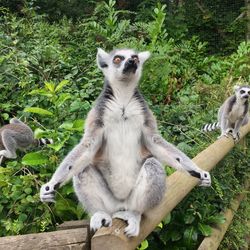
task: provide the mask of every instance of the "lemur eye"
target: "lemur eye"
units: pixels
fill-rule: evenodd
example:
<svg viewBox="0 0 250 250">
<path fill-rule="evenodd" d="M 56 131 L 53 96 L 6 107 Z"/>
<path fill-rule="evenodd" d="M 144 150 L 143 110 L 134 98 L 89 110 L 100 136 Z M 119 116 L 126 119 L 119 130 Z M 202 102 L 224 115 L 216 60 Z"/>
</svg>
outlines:
<svg viewBox="0 0 250 250">
<path fill-rule="evenodd" d="M 120 56 L 115 56 L 113 60 L 113 63 L 116 64 L 120 64 L 123 59 L 124 61 L 124 57 Z"/>
<path fill-rule="evenodd" d="M 245 90 L 240 90 L 240 94 L 244 94 L 245 92 Z"/>
</svg>

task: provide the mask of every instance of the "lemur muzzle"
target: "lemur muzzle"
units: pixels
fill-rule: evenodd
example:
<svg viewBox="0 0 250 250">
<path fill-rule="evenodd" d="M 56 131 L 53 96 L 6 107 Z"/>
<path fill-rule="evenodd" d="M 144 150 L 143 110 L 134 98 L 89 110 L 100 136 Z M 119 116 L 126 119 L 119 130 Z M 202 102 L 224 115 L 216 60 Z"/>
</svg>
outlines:
<svg viewBox="0 0 250 250">
<path fill-rule="evenodd" d="M 129 58 L 125 64 L 123 71 L 123 73 L 131 73 L 132 71 L 134 74 L 137 69 L 137 64 L 133 58 Z"/>
</svg>

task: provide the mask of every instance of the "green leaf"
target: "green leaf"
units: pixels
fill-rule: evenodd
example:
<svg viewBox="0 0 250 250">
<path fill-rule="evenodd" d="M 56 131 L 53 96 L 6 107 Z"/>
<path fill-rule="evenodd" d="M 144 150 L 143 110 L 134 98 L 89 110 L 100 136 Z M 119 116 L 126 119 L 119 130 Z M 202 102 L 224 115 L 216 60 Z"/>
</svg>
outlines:
<svg viewBox="0 0 250 250">
<path fill-rule="evenodd" d="M 30 188 L 25 188 L 24 191 L 26 194 L 31 194 L 32 193 L 32 189 Z"/>
<path fill-rule="evenodd" d="M 75 120 L 73 123 L 73 127 L 71 127 L 75 130 L 82 132 L 84 127 L 84 120 L 82 119 L 77 119 L 79 120 Z"/>
<path fill-rule="evenodd" d="M 69 84 L 69 80 L 63 80 L 56 86 L 55 91 L 56 92 L 60 91 L 62 88 L 68 84 Z"/>
<path fill-rule="evenodd" d="M 46 82 L 45 83 L 45 87 L 52 93 L 56 92 L 55 91 L 55 84 L 54 83 Z"/>
<path fill-rule="evenodd" d="M 177 241 L 181 239 L 182 237 L 181 233 L 177 231 L 172 231 L 171 234 L 171 240 L 173 241 Z"/>
<path fill-rule="evenodd" d="M 35 113 L 40 115 L 44 115 L 53 116 L 53 113 L 47 110 L 37 107 L 28 107 L 30 108 L 26 108 L 25 107 L 24 112 Z"/>
<path fill-rule="evenodd" d="M 215 215 L 211 216 L 210 216 L 207 221 L 208 222 L 210 223 L 221 224 L 225 223 L 226 219 L 224 215 L 220 214 Z"/>
<path fill-rule="evenodd" d="M 163 224 L 165 225 L 170 223 L 171 219 L 171 213 L 169 213 L 163 220 Z"/>
<path fill-rule="evenodd" d="M 192 242 L 197 241 L 198 234 L 197 233 L 197 232 L 193 226 L 189 227 L 184 231 L 184 239 L 186 243 L 187 246 L 191 246 L 192 244 Z"/>
<path fill-rule="evenodd" d="M 161 221 L 158 225 L 158 227 L 162 229 L 163 227 L 163 223 Z"/>
<path fill-rule="evenodd" d="M 66 121 L 60 125 L 59 128 L 61 129 L 72 130 L 73 124 L 71 121 Z"/>
<path fill-rule="evenodd" d="M 149 241 L 146 240 L 142 241 L 140 245 L 139 250 L 144 250 L 148 248 L 148 242 Z"/>
<path fill-rule="evenodd" d="M 185 224 L 191 224 L 194 220 L 195 219 L 194 215 L 190 214 L 185 214 L 184 219 Z"/>
<path fill-rule="evenodd" d="M 208 237 L 206 236 L 210 236 L 212 232 L 212 228 L 208 225 L 202 224 L 203 223 L 198 223 L 198 228 L 202 234 L 202 235 Z"/>
<path fill-rule="evenodd" d="M 64 146 L 65 142 L 69 139 L 70 135 L 68 135 L 70 134 L 66 135 L 64 139 L 61 141 L 57 142 L 53 144 L 50 144 L 47 146 L 53 149 L 57 152 Z"/>
<path fill-rule="evenodd" d="M 48 161 L 48 157 L 46 156 L 41 152 L 30 152 L 32 153 L 27 153 L 22 159 L 22 164 L 24 165 L 33 166 L 46 164 Z"/>
<path fill-rule="evenodd" d="M 29 217 L 25 214 L 23 213 L 18 216 L 18 220 L 23 222 L 27 220 L 26 219 Z"/>
<path fill-rule="evenodd" d="M 80 119 L 76 120 L 74 122 L 68 121 L 65 122 L 59 126 L 59 128 L 64 129 L 71 131 L 76 131 L 83 132 L 84 122 L 84 120 Z"/>
<path fill-rule="evenodd" d="M 65 94 L 61 94 L 55 103 L 56 106 L 58 107 L 62 106 L 65 102 L 67 100 L 71 98 L 71 95 L 67 93 L 63 93 Z"/>
<path fill-rule="evenodd" d="M 38 95 L 45 96 L 51 98 L 53 95 L 45 89 L 34 89 L 36 90 L 32 90 L 32 91 L 28 93 L 31 95 Z"/>
<path fill-rule="evenodd" d="M 45 131 L 39 128 L 36 128 L 34 131 L 34 137 L 37 138 L 41 138 L 43 136 L 44 132 Z"/>
</svg>

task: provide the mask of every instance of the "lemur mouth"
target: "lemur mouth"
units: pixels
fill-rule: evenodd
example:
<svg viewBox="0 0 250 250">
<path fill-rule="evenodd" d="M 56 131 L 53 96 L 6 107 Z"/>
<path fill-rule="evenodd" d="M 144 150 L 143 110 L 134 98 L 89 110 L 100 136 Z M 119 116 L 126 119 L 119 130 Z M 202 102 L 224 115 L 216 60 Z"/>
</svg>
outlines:
<svg viewBox="0 0 250 250">
<path fill-rule="evenodd" d="M 123 74 L 134 73 L 136 72 L 137 68 L 137 64 L 134 59 L 130 58 L 132 59 L 128 59 L 128 60 L 125 64 L 123 71 Z"/>
</svg>

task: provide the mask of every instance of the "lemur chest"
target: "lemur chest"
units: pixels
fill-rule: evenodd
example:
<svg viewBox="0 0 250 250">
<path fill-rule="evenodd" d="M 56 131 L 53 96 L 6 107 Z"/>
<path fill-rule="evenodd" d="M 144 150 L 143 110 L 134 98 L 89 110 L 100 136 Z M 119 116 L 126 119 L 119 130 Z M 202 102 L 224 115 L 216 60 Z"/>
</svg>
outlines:
<svg viewBox="0 0 250 250">
<path fill-rule="evenodd" d="M 245 109 L 245 105 L 243 104 L 235 104 L 232 109 L 230 113 L 230 114 L 229 118 L 231 122 L 234 122 L 239 119 L 239 118 L 244 116 Z"/>
<path fill-rule="evenodd" d="M 138 156 L 141 145 L 141 141 L 142 129 L 144 122 L 144 116 L 143 111 L 139 103 L 133 101 L 125 106 L 118 103 L 112 102 L 108 104 L 104 116 L 104 135 L 106 143 L 106 151 L 108 155 L 109 160 L 114 163 L 118 164 L 127 161 L 136 161 Z"/>
<path fill-rule="evenodd" d="M 115 196 L 121 199 L 125 199 L 130 192 L 135 182 L 141 167 L 141 154 L 142 142 L 141 144 L 142 129 L 144 122 L 144 116 L 143 111 L 139 104 L 135 102 L 132 102 L 125 106 L 114 103 L 109 103 L 104 115 L 104 127 L 105 149 L 104 155 L 107 163 L 106 168 L 102 170 L 110 189 L 111 189 Z"/>
<path fill-rule="evenodd" d="M 108 137 L 110 136 L 110 132 L 114 133 L 118 133 L 121 137 L 127 134 L 131 133 L 136 135 L 139 131 L 141 131 L 144 121 L 144 117 L 143 110 L 140 105 L 140 104 L 134 101 L 135 102 L 131 102 L 126 105 L 120 104 L 115 102 L 111 102 L 107 105 L 107 109 L 105 110 L 104 119 L 104 126 L 107 138 Z"/>
</svg>

